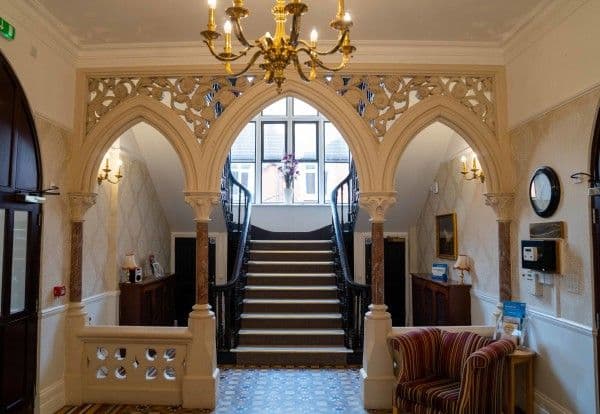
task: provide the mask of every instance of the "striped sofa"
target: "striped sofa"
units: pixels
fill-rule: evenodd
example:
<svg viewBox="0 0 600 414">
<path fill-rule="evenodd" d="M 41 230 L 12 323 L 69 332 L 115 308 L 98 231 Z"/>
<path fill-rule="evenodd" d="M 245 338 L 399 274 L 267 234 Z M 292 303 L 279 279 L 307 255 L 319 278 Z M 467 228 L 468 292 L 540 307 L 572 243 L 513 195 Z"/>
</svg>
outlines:
<svg viewBox="0 0 600 414">
<path fill-rule="evenodd" d="M 394 395 L 394 414 L 405 412 L 416 414 L 487 414 L 502 413 L 502 396 L 503 370 L 507 355 L 514 351 L 515 345 L 509 340 L 494 341 L 490 338 L 466 331 L 460 332 L 449 332 L 430 327 L 417 329 L 388 337 L 388 346 L 394 361 L 397 380 Z"/>
</svg>

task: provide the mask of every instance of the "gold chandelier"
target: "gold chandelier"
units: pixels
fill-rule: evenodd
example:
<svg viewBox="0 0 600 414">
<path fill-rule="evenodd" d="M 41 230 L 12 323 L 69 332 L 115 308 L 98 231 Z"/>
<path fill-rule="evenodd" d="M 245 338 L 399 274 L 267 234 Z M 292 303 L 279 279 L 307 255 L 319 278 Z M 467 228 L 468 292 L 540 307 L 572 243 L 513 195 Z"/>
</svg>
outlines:
<svg viewBox="0 0 600 414">
<path fill-rule="evenodd" d="M 227 20 L 224 25 L 224 51 L 219 53 L 215 50 L 214 41 L 222 35 L 216 29 L 215 18 L 216 0 L 208 0 L 209 9 L 207 30 L 201 33 L 212 55 L 217 59 L 225 63 L 225 69 L 229 75 L 236 77 L 246 73 L 262 55 L 263 62 L 257 65 L 266 72 L 264 78 L 267 83 L 276 83 L 279 92 L 286 78 L 284 72 L 288 65 L 293 63 L 300 77 L 307 82 L 315 79 L 317 67 L 332 72 L 339 71 L 347 65 L 352 53 L 356 50 L 350 41 L 350 29 L 353 24 L 349 13 L 345 11 L 344 0 L 338 0 L 338 10 L 334 20 L 329 24 L 333 29 L 338 31 L 338 38 L 335 46 L 329 50 L 321 51 L 317 50 L 318 33 L 314 28 L 311 33 L 309 42 L 300 39 L 301 16 L 308 11 L 308 6 L 299 0 L 292 0 L 289 4 L 284 0 L 275 0 L 272 12 L 275 22 L 275 32 L 274 36 L 267 32 L 252 44 L 244 36 L 241 20 L 249 15 L 249 10 L 244 7 L 244 0 L 233 0 L 233 6 L 226 9 Z M 338 52 L 342 54 L 341 62 L 338 66 L 332 67 L 325 65 L 320 58 L 321 56 L 332 55 Z M 241 71 L 234 73 L 230 64 L 245 56 L 251 56 L 247 64 Z M 232 53 L 232 43 L 231 38 L 232 30 L 243 48 L 239 53 Z M 303 69 L 299 59 L 302 52 L 309 58 L 303 63 L 310 68 L 307 75 Z M 290 34 L 286 34 L 286 24 L 288 14 L 292 16 L 292 25 Z"/>
</svg>

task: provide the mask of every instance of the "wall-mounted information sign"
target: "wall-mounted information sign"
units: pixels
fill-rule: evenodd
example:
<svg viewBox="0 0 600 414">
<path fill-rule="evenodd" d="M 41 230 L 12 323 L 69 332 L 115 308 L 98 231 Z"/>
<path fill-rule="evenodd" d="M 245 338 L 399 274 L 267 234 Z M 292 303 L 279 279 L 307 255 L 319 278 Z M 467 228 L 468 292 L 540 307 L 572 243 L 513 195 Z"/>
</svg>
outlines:
<svg viewBox="0 0 600 414">
<path fill-rule="evenodd" d="M 5 38 L 9 40 L 13 40 L 15 36 L 15 29 L 12 25 L 2 18 L 0 16 L 0 35 Z"/>
</svg>

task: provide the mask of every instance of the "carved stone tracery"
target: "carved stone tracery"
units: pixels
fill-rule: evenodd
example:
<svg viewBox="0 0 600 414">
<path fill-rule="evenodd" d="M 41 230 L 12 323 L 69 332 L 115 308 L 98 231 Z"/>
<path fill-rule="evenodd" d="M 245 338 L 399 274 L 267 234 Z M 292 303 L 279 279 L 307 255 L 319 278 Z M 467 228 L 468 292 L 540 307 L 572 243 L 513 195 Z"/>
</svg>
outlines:
<svg viewBox="0 0 600 414">
<path fill-rule="evenodd" d="M 359 114 L 370 126 L 377 138 L 382 139 L 392 125 L 405 111 L 419 102 L 431 96 L 446 96 L 455 100 L 476 114 L 492 132 L 496 132 L 496 106 L 494 92 L 494 76 L 486 76 L 454 75 L 456 76 L 434 75 L 413 76 L 407 75 L 357 75 L 351 76 L 343 75 L 327 76 L 325 80 L 326 85 L 332 88 L 355 108 Z"/>
<path fill-rule="evenodd" d="M 495 77 L 491 75 L 471 75 L 467 74 L 447 75 L 441 74 L 413 75 L 400 73 L 389 75 L 363 74 L 339 74 L 324 77 L 322 83 L 332 89 L 355 108 L 359 116 L 370 126 L 374 135 L 381 140 L 394 123 L 407 109 L 432 96 L 446 96 L 456 101 L 474 113 L 492 132 L 496 133 L 496 116 Z M 190 76 L 180 77 L 170 76 L 134 77 L 92 77 L 88 79 L 88 91 L 86 133 L 90 132 L 104 115 L 126 100 L 138 96 L 146 96 L 156 100 L 171 108 L 186 122 L 197 138 L 201 140 L 207 136 L 211 125 L 233 101 L 258 82 L 252 77 L 241 77 L 236 79 L 220 76 Z"/>
<path fill-rule="evenodd" d="M 137 77 L 92 78 L 88 79 L 88 92 L 86 133 L 90 132 L 103 116 L 124 101 L 137 96 L 145 96 L 155 99 L 169 107 L 179 115 L 188 125 L 198 139 L 206 138 L 211 123 L 238 97 L 253 84 L 253 79 L 244 77 L 233 79 L 225 77 L 208 77 L 188 76 L 186 77 Z"/>
</svg>

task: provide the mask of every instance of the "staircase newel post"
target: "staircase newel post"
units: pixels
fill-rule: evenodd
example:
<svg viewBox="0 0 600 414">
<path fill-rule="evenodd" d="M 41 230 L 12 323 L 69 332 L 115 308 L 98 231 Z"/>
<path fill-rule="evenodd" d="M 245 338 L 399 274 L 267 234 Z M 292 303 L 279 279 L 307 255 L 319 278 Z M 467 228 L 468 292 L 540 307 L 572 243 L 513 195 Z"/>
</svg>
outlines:
<svg viewBox="0 0 600 414">
<path fill-rule="evenodd" d="M 78 335 L 85 326 L 87 315 L 82 300 L 82 274 L 84 215 L 96 202 L 96 193 L 69 193 L 71 236 L 70 261 L 69 302 L 66 315 L 65 392 L 65 402 L 70 405 L 78 405 L 83 402 L 82 383 L 82 366 L 84 362 L 84 346 Z"/>
<path fill-rule="evenodd" d="M 371 236 L 372 240 L 372 302 L 365 316 L 364 326 L 363 365 L 361 372 L 361 388 L 365 409 L 382 409 L 389 408 L 394 382 L 392 359 L 387 349 L 387 336 L 392 329 L 391 317 L 384 302 L 384 226 L 385 214 L 388 208 L 395 203 L 395 192 L 387 192 L 383 193 L 360 193 L 359 204 L 368 211 L 370 217 L 372 232 Z"/>
<path fill-rule="evenodd" d="M 188 348 L 188 356 L 185 374 L 183 380 L 182 394 L 183 406 L 187 408 L 198 408 L 213 409 L 216 405 L 216 395 L 218 387 L 219 371 L 217 365 L 215 316 L 209 304 L 208 291 L 208 225 L 213 208 L 220 201 L 220 193 L 206 192 L 187 192 L 184 199 L 194 209 L 196 226 L 196 302 L 188 320 L 188 328 L 192 335 L 192 340 Z"/>
</svg>

